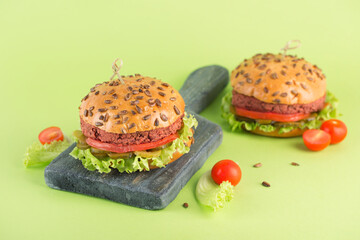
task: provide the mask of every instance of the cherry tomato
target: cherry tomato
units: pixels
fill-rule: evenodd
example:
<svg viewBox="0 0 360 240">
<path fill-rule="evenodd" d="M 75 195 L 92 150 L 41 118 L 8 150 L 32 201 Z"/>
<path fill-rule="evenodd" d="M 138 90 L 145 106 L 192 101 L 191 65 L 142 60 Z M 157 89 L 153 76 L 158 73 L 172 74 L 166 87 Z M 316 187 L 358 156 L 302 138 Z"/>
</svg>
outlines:
<svg viewBox="0 0 360 240">
<path fill-rule="evenodd" d="M 345 124 L 341 121 L 336 119 L 326 120 L 321 126 L 320 129 L 330 134 L 331 138 L 331 144 L 335 144 L 340 142 L 346 137 L 347 133 L 347 128 Z"/>
<path fill-rule="evenodd" d="M 312 129 L 308 130 L 303 133 L 303 140 L 307 148 L 313 151 L 318 151 L 322 150 L 328 146 L 330 144 L 331 138 L 330 134 L 322 130 L 316 129 Z"/>
<path fill-rule="evenodd" d="M 48 144 L 54 141 L 63 141 L 64 137 L 64 136 L 60 128 L 58 127 L 49 127 L 40 132 L 39 137 L 38 135 L 39 140 L 43 146 L 46 142 Z"/>
<path fill-rule="evenodd" d="M 297 114 L 283 114 L 267 112 L 262 112 L 252 111 L 240 108 L 235 107 L 235 110 L 237 115 L 253 119 L 260 119 L 271 120 L 281 122 L 293 122 L 308 118 L 311 114 L 310 113 L 306 114 L 299 113 Z"/>
<path fill-rule="evenodd" d="M 227 160 L 222 160 L 216 163 L 213 167 L 211 171 L 211 175 L 213 179 L 216 183 L 220 185 L 223 181 L 228 181 L 234 186 L 236 186 L 240 181 L 242 175 L 241 170 L 238 164 L 231 160 L 225 159 Z"/>
<path fill-rule="evenodd" d="M 176 133 L 172 135 L 170 135 L 156 142 L 153 142 L 135 145 L 124 145 L 126 146 L 116 144 L 108 143 L 104 143 L 100 141 L 89 138 L 86 139 L 87 144 L 93 147 L 98 149 L 112 152 L 121 153 L 136 151 L 140 151 L 155 148 L 163 145 L 173 141 L 180 136 Z"/>
</svg>

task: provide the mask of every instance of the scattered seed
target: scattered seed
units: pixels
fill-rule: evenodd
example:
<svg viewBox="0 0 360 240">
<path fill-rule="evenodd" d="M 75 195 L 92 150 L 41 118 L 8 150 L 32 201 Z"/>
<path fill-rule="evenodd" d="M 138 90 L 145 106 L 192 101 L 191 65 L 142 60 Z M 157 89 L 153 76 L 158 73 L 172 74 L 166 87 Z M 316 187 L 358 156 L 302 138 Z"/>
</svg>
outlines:
<svg viewBox="0 0 360 240">
<path fill-rule="evenodd" d="M 114 123 L 116 124 L 121 124 L 121 121 L 119 120 Z"/>
<path fill-rule="evenodd" d="M 106 95 L 107 91 L 105 91 L 101 94 L 103 95 Z"/>
<path fill-rule="evenodd" d="M 241 70 L 240 73 L 241 75 L 244 74 L 244 70 Z"/>
<path fill-rule="evenodd" d="M 121 117 L 119 116 L 121 115 L 117 114 L 112 117 L 115 119 L 117 119 Z"/>
<path fill-rule="evenodd" d="M 132 128 L 135 127 L 135 123 L 131 123 L 129 127 L 127 128 L 130 129 Z"/>
<path fill-rule="evenodd" d="M 151 85 L 153 86 L 155 83 L 155 81 L 151 81 L 150 84 Z"/>
<path fill-rule="evenodd" d="M 162 92 L 158 92 L 159 95 L 164 97 L 166 94 Z"/>
<path fill-rule="evenodd" d="M 313 78 L 312 77 L 308 77 L 306 78 L 310 81 L 313 81 Z"/>
<path fill-rule="evenodd" d="M 107 104 L 111 104 L 112 102 L 112 100 L 105 100 L 104 102 Z"/>
<path fill-rule="evenodd" d="M 286 97 L 288 94 L 285 92 L 284 92 L 279 95 L 282 97 Z"/>
<path fill-rule="evenodd" d="M 91 110 L 89 113 L 90 118 L 91 117 L 93 116 L 93 112 Z"/>
<path fill-rule="evenodd" d="M 301 87 L 305 90 L 307 89 L 307 86 L 302 83 L 300 83 Z"/>
<path fill-rule="evenodd" d="M 92 106 L 89 108 L 89 111 L 95 110 L 93 109 L 96 107 Z"/>
<path fill-rule="evenodd" d="M 291 165 L 296 166 L 300 166 L 300 164 L 295 162 L 291 162 Z"/>
<path fill-rule="evenodd" d="M 263 87 L 265 88 L 263 89 L 265 93 L 268 93 L 269 91 L 267 87 Z"/>
<path fill-rule="evenodd" d="M 249 73 L 247 73 L 242 76 L 246 78 L 249 77 Z"/>
<path fill-rule="evenodd" d="M 97 91 L 93 94 L 98 95 L 99 93 L 99 91 Z"/>
<path fill-rule="evenodd" d="M 129 112 L 127 110 L 123 110 L 118 113 L 121 115 L 125 115 Z"/>
<path fill-rule="evenodd" d="M 95 122 L 95 126 L 102 126 L 104 124 L 100 122 Z"/>
<path fill-rule="evenodd" d="M 95 91 L 95 87 L 94 87 L 89 90 L 92 92 L 94 92 Z"/>
<path fill-rule="evenodd" d="M 109 91 L 108 94 L 110 95 L 114 93 L 116 91 L 113 89 Z"/>
<path fill-rule="evenodd" d="M 240 72 L 237 72 L 235 76 L 236 79 L 240 74 Z"/>
<path fill-rule="evenodd" d="M 99 107 L 98 112 L 106 112 L 108 110 L 105 108 L 100 108 Z"/>
<path fill-rule="evenodd" d="M 159 86 L 159 87 L 156 88 L 159 90 L 164 91 L 164 88 Z"/>
<path fill-rule="evenodd" d="M 102 115 L 100 115 L 99 120 L 104 120 L 104 116 Z"/>
<path fill-rule="evenodd" d="M 295 68 L 297 64 L 295 63 L 291 66 L 293 66 L 293 68 Z"/>
<path fill-rule="evenodd" d="M 136 99 L 140 100 L 143 99 L 143 96 L 136 96 Z"/>
<path fill-rule="evenodd" d="M 253 80 L 249 78 L 248 79 L 247 77 L 246 82 L 250 84 L 250 82 L 251 84 Z"/>
<path fill-rule="evenodd" d="M 112 96 L 114 99 L 118 99 L 118 95 L 117 94 L 113 94 Z"/>
<path fill-rule="evenodd" d="M 255 81 L 255 85 L 257 85 L 263 80 L 260 78 Z"/>
<path fill-rule="evenodd" d="M 271 71 L 271 69 L 267 69 L 266 74 L 269 74 Z"/>
<path fill-rule="evenodd" d="M 114 110 L 115 110 L 119 107 L 115 106 L 110 106 L 109 109 Z"/>
<path fill-rule="evenodd" d="M 184 208 L 188 208 L 189 204 L 185 202 L 183 205 Z"/>
<path fill-rule="evenodd" d="M 244 81 L 242 81 L 238 82 L 239 85 L 242 86 L 244 85 Z"/>
<path fill-rule="evenodd" d="M 176 101 L 176 98 L 174 97 L 172 97 L 168 100 L 175 101 Z"/>
<path fill-rule="evenodd" d="M 139 90 L 134 90 L 133 89 L 132 94 L 135 95 L 139 94 Z"/>
<path fill-rule="evenodd" d="M 264 181 L 263 180 L 262 185 L 265 187 L 270 187 L 270 184 L 268 182 Z"/>
<path fill-rule="evenodd" d="M 253 165 L 253 167 L 258 168 L 262 166 L 262 163 L 257 163 Z"/>
<path fill-rule="evenodd" d="M 167 83 L 163 83 L 160 85 L 167 87 L 169 87 L 169 84 Z"/>
<path fill-rule="evenodd" d="M 286 76 L 286 72 L 283 70 L 281 70 L 281 74 L 284 76 Z"/>
</svg>

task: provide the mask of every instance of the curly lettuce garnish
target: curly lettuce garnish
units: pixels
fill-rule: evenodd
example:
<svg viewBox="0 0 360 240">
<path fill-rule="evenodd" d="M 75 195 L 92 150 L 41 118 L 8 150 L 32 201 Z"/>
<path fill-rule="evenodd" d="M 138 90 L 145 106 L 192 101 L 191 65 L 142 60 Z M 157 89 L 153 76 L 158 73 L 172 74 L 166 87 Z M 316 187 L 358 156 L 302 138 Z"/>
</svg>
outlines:
<svg viewBox="0 0 360 240">
<path fill-rule="evenodd" d="M 232 92 L 229 92 L 223 97 L 221 106 L 222 116 L 230 125 L 232 131 L 242 131 L 244 128 L 249 131 L 255 130 L 257 128 L 264 132 L 272 132 L 278 130 L 280 134 L 289 132 L 296 128 L 305 129 L 303 128 L 314 129 L 319 128 L 324 120 L 327 120 L 332 118 L 336 118 L 340 115 L 337 110 L 338 100 L 331 92 L 327 91 L 326 98 L 326 106 L 322 110 L 318 112 L 317 116 L 311 120 L 303 120 L 298 122 L 297 126 L 288 125 L 280 126 L 276 126 L 269 124 L 261 124 L 256 121 L 252 122 L 242 121 L 238 121 L 235 116 L 230 110 L 232 99 Z"/>
<path fill-rule="evenodd" d="M 196 187 L 196 196 L 199 202 L 204 205 L 210 207 L 215 211 L 216 211 L 224 207 L 226 202 L 228 202 L 233 199 L 234 188 L 229 181 L 224 181 L 219 185 L 215 183 L 211 176 L 211 171 L 208 171 L 202 175 L 199 180 Z"/>
<path fill-rule="evenodd" d="M 112 159 L 109 157 L 102 159 L 97 158 L 91 154 L 90 149 L 82 150 L 76 147 L 73 150 L 70 155 L 77 159 L 81 160 L 82 163 L 85 168 L 91 171 L 97 170 L 101 173 L 109 173 L 113 169 L 117 169 L 119 172 L 124 173 L 122 172 L 131 173 L 137 171 L 149 171 L 151 166 L 155 166 L 161 168 L 168 164 L 172 157 L 175 152 L 179 152 L 180 154 L 184 154 L 190 151 L 189 147 L 185 145 L 188 140 L 193 134 L 191 128 L 196 128 L 198 123 L 194 116 L 185 114 L 186 115 L 183 119 L 184 126 L 179 132 L 179 138 L 175 139 L 169 146 L 161 150 L 160 156 L 158 157 L 145 158 L 137 155 L 134 157 L 127 159 Z"/>
<path fill-rule="evenodd" d="M 66 138 L 62 141 L 54 141 L 48 144 L 46 144 L 42 145 L 39 141 L 33 143 L 32 145 L 28 147 L 25 154 L 24 165 L 27 167 L 38 165 L 46 165 L 48 164 L 54 159 L 62 152 L 68 148 L 72 143 L 71 141 Z"/>
</svg>

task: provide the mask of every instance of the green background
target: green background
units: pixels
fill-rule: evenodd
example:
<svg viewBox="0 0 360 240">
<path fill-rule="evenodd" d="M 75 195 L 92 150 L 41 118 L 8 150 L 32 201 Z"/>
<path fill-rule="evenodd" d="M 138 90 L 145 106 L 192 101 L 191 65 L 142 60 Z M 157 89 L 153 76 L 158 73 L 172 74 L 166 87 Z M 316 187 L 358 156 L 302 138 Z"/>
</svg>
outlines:
<svg viewBox="0 0 360 240">
<path fill-rule="evenodd" d="M 1 113 L 0 239 L 360 239 L 360 156 L 359 125 L 360 81 L 359 46 L 360 2 L 355 0 L 299 1 L 196 1 L 192 0 L 172 1 L 47 1 L 43 0 L 25 1 L 1 0 L 0 5 L 0 49 Z M 201 115 L 221 125 L 224 131 L 223 143 L 192 178 L 168 207 L 159 211 L 149 211 L 83 195 L 53 190 L 46 186 L 43 176 L 44 167 L 25 169 L 22 164 L 23 155 L 27 146 L 37 139 L 37 135 L 43 128 L 54 125 L 60 126 L 67 135 L 79 127 L 78 108 L 81 99 L 94 84 L 107 80 L 112 73 L 111 63 L 117 56 L 125 60 L 121 74 L 140 73 L 162 79 L 179 89 L 190 72 L 204 65 L 219 64 L 231 70 L 244 59 L 260 52 L 277 52 L 289 39 L 300 39 L 303 47 L 290 51 L 321 67 L 327 76 L 328 87 L 340 100 L 341 119 L 348 125 L 348 136 L 343 143 L 332 146 L 321 152 L 309 152 L 304 146 L 301 138 L 279 139 L 232 133 L 220 117 L 219 110 L 222 94 Z M 235 199 L 222 210 L 214 214 L 197 203 L 194 194 L 197 179 L 218 161 L 227 158 L 236 160 L 242 168 L 244 178 L 236 188 Z M 272 184 L 269 189 L 260 185 L 263 179 Z M 251 165 L 262 161 L 263 167 L 256 169 Z M 190 203 L 188 210 L 181 207 L 184 202 Z M 299 162 L 299 167 L 290 166 L 291 161 Z"/>
</svg>

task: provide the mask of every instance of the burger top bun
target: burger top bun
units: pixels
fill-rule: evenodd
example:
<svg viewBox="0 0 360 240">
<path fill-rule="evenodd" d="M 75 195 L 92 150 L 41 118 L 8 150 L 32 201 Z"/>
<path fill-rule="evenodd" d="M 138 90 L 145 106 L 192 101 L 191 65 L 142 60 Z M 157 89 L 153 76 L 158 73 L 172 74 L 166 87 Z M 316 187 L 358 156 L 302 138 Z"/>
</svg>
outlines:
<svg viewBox="0 0 360 240">
<path fill-rule="evenodd" d="M 274 54 L 266 53 L 268 54 L 257 54 L 250 59 L 246 59 L 235 69 L 231 72 L 231 84 L 235 91 L 241 94 L 254 97 L 259 100 L 267 103 L 282 104 L 305 104 L 313 102 L 322 97 L 326 94 L 326 80 L 325 76 L 317 66 L 308 62 L 302 58 L 298 58 L 290 55 Z"/>
<path fill-rule="evenodd" d="M 133 133 L 139 131 L 149 131 L 158 128 L 168 127 L 184 114 L 185 105 L 184 101 L 179 92 L 168 84 L 156 79 L 149 77 L 145 77 L 138 74 L 134 76 L 121 76 L 125 84 L 122 84 L 120 80 L 116 80 L 102 83 L 97 85 L 91 89 L 89 94 L 84 97 L 80 106 L 80 118 L 87 123 L 97 127 L 105 131 L 118 134 Z"/>
</svg>

